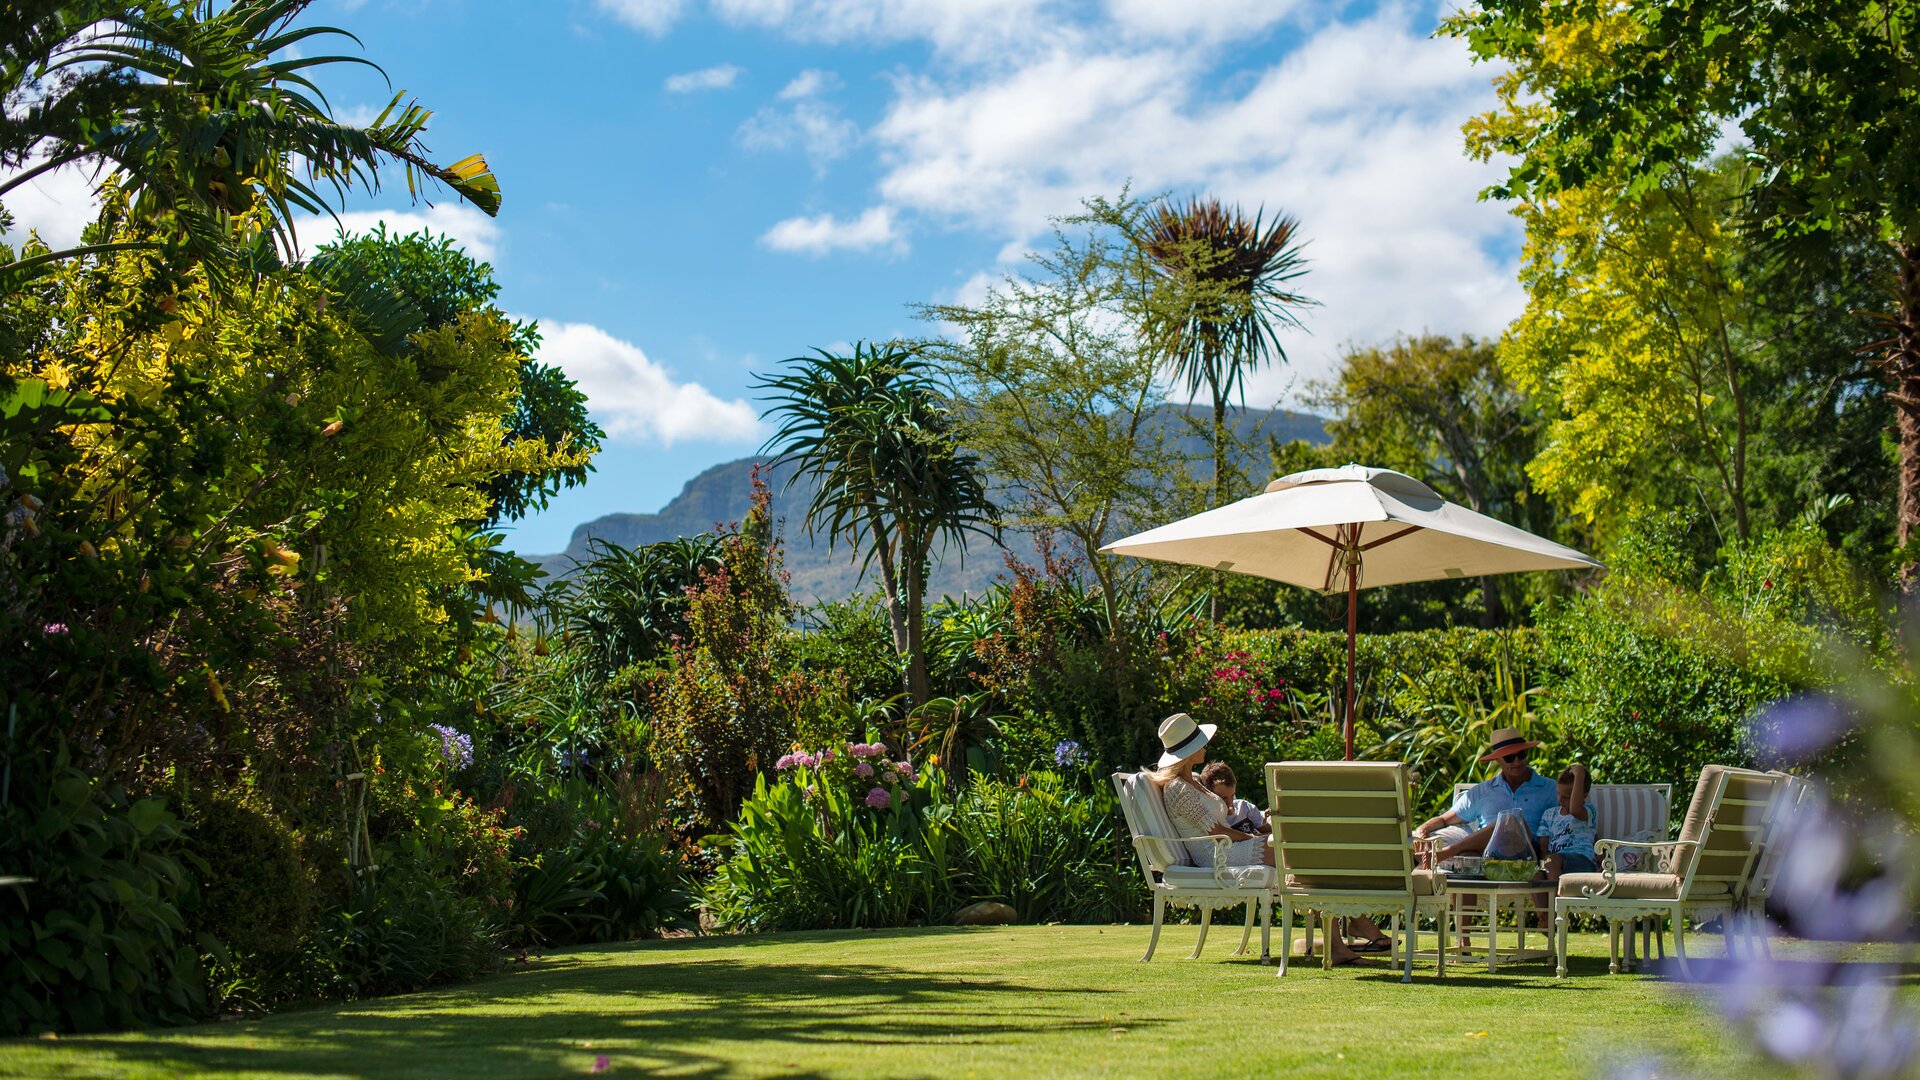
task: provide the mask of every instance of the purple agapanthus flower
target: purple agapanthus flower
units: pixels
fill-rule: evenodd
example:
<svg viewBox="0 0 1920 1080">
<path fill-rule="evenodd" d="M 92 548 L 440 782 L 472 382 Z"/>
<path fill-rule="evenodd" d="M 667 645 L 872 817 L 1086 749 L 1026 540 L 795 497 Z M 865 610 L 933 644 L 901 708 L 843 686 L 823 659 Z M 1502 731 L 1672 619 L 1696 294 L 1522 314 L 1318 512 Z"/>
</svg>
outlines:
<svg viewBox="0 0 1920 1080">
<path fill-rule="evenodd" d="M 449 726 L 440 724 L 430 724 L 430 729 L 437 734 L 441 741 L 440 749 L 443 759 L 457 769 L 469 767 L 473 761 L 473 749 L 471 736 Z"/>
<path fill-rule="evenodd" d="M 885 809 L 891 804 L 892 798 L 891 794 L 884 788 L 875 786 L 866 794 L 865 801 L 868 806 L 877 809 Z"/>
<path fill-rule="evenodd" d="M 1066 740 L 1057 744 L 1054 753 L 1055 760 L 1058 767 L 1065 768 L 1083 763 L 1087 758 L 1082 746 L 1077 741 Z"/>
</svg>

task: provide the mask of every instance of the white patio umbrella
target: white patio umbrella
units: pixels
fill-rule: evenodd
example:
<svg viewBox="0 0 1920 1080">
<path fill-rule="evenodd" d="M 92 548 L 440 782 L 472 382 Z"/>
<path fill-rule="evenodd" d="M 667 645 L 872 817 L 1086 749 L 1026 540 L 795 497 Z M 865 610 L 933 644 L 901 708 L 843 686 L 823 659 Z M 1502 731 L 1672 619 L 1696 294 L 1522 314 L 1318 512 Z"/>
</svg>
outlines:
<svg viewBox="0 0 1920 1080">
<path fill-rule="evenodd" d="M 1402 473 L 1350 464 L 1339 468 L 1310 470 L 1275 479 L 1261 494 L 1110 543 L 1101 552 L 1197 566 L 1267 578 L 1328 593 L 1344 588 L 1348 595 L 1348 671 L 1343 722 L 1346 758 L 1354 757 L 1355 645 L 1358 589 L 1425 580 L 1469 578 L 1523 571 L 1594 568 L 1602 565 L 1590 556 L 1446 501 L 1425 484 Z"/>
</svg>

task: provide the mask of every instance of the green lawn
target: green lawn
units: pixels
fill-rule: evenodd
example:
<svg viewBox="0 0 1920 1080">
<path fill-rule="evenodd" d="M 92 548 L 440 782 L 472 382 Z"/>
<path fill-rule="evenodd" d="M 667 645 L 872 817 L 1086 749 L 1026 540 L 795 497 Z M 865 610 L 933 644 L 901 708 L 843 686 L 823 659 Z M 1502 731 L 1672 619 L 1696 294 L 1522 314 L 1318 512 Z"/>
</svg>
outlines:
<svg viewBox="0 0 1920 1080">
<path fill-rule="evenodd" d="M 1535 1078 L 1593 1075 L 1624 1044 L 1669 1046 L 1695 1072 L 1732 1073 L 1742 1061 L 1737 1040 L 1717 1033 L 1712 1015 L 1657 978 L 1606 975 L 1603 938 L 1577 938 L 1574 977 L 1557 983 L 1542 964 L 1489 976 L 1483 968 L 1453 966 L 1443 983 L 1420 965 L 1410 986 L 1386 969 L 1323 971 L 1302 963 L 1277 980 L 1274 967 L 1227 956 L 1237 935 L 1215 936 L 1205 960 L 1188 961 L 1192 927 L 1170 927 L 1153 964 L 1137 963 L 1147 932 L 1141 927 L 1042 926 L 965 930 L 944 928 L 685 939 L 553 954 L 493 978 L 445 990 L 239 1022 L 113 1036 L 0 1041 L 0 1074 L 50 1077 L 265 1076 L 503 1077 L 584 1074 L 605 1054 L 612 1074 L 693 1076 L 977 1077 L 1106 1075 L 1140 1068 L 1153 1077 L 1473 1074 Z M 1699 952 L 1717 951 L 1718 940 L 1696 936 Z"/>
</svg>

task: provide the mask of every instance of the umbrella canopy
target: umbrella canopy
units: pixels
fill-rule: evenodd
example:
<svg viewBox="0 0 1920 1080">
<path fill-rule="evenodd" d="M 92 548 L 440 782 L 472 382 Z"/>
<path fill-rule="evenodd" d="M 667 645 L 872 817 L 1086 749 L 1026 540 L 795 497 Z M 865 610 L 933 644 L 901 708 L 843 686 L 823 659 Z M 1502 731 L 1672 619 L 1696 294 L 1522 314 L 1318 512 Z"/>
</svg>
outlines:
<svg viewBox="0 0 1920 1080">
<path fill-rule="evenodd" d="M 1354 643 L 1357 626 L 1357 592 L 1361 588 L 1428 580 L 1479 577 L 1513 572 L 1601 567 L 1592 557 L 1442 499 L 1431 487 L 1402 473 L 1356 465 L 1294 473 L 1271 482 L 1261 494 L 1107 544 L 1102 552 L 1248 574 L 1326 592 L 1348 592 L 1348 681 L 1344 721 L 1347 757 L 1353 757 Z"/>
</svg>

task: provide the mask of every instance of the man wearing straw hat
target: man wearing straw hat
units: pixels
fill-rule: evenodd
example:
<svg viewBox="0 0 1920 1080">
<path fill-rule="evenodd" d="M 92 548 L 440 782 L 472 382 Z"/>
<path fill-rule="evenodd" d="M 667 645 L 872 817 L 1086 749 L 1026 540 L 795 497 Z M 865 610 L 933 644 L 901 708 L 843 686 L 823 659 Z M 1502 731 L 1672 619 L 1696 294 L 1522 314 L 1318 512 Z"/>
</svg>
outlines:
<svg viewBox="0 0 1920 1080">
<path fill-rule="evenodd" d="M 1439 862 L 1462 854 L 1477 854 L 1485 850 L 1495 821 L 1502 811 L 1518 808 L 1525 821 L 1529 838 L 1537 834 L 1544 813 L 1559 804 L 1556 781 L 1534 771 L 1529 764 L 1530 751 L 1541 744 L 1524 738 L 1516 727 L 1497 729 L 1490 738 L 1489 749 L 1478 760 L 1499 763 L 1499 772 L 1462 793 L 1448 811 L 1423 823 L 1413 832 L 1416 838 L 1436 837 L 1442 844 L 1437 854 Z"/>
</svg>

